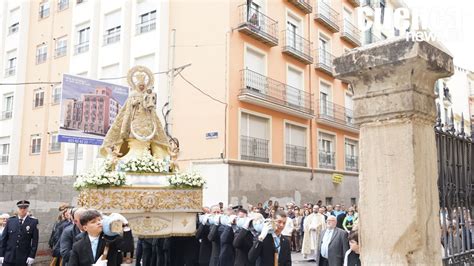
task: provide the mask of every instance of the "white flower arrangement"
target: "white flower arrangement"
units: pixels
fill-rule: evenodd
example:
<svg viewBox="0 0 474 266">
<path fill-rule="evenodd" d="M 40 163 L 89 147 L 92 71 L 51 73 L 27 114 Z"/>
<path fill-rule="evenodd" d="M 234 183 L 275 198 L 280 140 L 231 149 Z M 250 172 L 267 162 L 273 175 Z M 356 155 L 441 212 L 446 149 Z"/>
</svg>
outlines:
<svg viewBox="0 0 474 266">
<path fill-rule="evenodd" d="M 73 184 L 74 188 L 79 189 L 90 187 L 109 186 L 119 186 L 126 185 L 126 177 L 125 173 L 121 172 L 113 171 L 112 167 L 113 163 L 111 159 L 97 159 L 90 170 L 84 174 L 80 175 Z"/>
<path fill-rule="evenodd" d="M 202 188 L 205 184 L 206 183 L 203 176 L 198 173 L 194 171 L 192 172 L 185 172 L 183 173 L 179 172 L 174 175 L 169 177 L 168 181 L 171 186 L 179 188 L 190 188 L 188 187 L 197 188 Z"/>
<path fill-rule="evenodd" d="M 170 164 L 169 159 L 162 160 L 154 158 L 151 154 L 145 154 L 139 158 L 134 158 L 126 161 L 117 165 L 117 171 L 127 172 L 150 173 L 166 173 L 170 172 Z"/>
</svg>

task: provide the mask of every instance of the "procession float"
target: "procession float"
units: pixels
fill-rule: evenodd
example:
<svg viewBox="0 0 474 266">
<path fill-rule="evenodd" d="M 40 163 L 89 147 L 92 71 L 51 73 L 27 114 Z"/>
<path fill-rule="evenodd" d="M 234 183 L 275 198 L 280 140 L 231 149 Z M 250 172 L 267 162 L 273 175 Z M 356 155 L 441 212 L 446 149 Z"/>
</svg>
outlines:
<svg viewBox="0 0 474 266">
<path fill-rule="evenodd" d="M 127 80 L 131 90 L 127 99 L 109 130 L 99 151 L 100 156 L 89 171 L 78 177 L 74 185 L 79 191 L 78 205 L 99 210 L 105 214 L 120 213 L 126 217 L 135 235 L 142 237 L 193 236 L 196 229 L 196 213 L 201 211 L 202 203 L 202 188 L 205 182 L 202 176 L 195 172 L 188 172 L 180 171 L 175 163 L 179 150 L 179 145 L 176 140 L 166 134 L 156 112 L 157 94 L 153 92 L 154 76 L 150 70 L 142 66 L 136 66 L 129 70 Z"/>
</svg>

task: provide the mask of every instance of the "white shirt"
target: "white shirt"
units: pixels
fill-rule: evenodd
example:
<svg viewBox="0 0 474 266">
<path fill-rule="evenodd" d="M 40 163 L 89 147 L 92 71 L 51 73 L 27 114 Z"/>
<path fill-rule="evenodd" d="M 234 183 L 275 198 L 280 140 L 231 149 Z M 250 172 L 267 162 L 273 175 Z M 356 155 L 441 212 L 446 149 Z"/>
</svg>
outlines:
<svg viewBox="0 0 474 266">
<path fill-rule="evenodd" d="M 22 225 L 27 217 L 27 215 L 22 218 L 19 216 L 18 217 L 19 220 L 22 219 L 22 222 L 21 223 Z"/>
<path fill-rule="evenodd" d="M 332 230 L 327 229 L 323 237 L 321 247 L 321 256 L 327 259 L 328 259 L 328 247 L 333 235 L 334 231 L 334 229 L 330 229 Z"/>
<path fill-rule="evenodd" d="M 294 228 L 294 226 L 293 222 L 291 218 L 287 217 L 284 229 L 283 229 L 281 234 L 285 236 L 291 236 Z"/>
</svg>

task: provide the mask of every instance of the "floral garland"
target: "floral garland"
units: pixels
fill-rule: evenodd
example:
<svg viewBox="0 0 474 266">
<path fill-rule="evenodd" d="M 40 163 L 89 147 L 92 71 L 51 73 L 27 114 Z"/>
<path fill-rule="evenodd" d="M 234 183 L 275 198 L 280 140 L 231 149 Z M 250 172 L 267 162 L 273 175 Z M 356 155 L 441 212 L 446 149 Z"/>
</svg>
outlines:
<svg viewBox="0 0 474 266">
<path fill-rule="evenodd" d="M 125 162 L 120 163 L 116 166 L 118 171 L 128 172 L 147 173 L 170 173 L 170 164 L 169 159 L 161 160 L 155 158 L 149 154 L 145 154 L 137 158 L 130 159 Z"/>
<path fill-rule="evenodd" d="M 206 182 L 203 177 L 203 176 L 198 173 L 193 171 L 194 172 L 187 172 L 183 173 L 179 172 L 172 176 L 170 176 L 168 180 L 170 185 L 174 187 L 181 188 L 202 188 L 206 183 Z"/>
<path fill-rule="evenodd" d="M 122 172 L 112 171 L 113 161 L 110 159 L 97 159 L 94 163 L 92 168 L 87 172 L 77 178 L 73 185 L 77 190 L 90 187 L 97 187 L 104 186 L 102 187 L 111 186 L 119 186 L 126 185 L 126 175 Z"/>
</svg>

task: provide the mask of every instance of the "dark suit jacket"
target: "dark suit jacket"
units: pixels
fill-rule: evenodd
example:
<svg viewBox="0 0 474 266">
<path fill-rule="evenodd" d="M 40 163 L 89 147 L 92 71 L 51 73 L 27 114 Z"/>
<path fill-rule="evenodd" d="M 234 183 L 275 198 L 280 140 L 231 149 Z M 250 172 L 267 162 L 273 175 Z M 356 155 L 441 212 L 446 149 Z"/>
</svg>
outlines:
<svg viewBox="0 0 474 266">
<path fill-rule="evenodd" d="M 260 266 L 274 266 L 274 259 L 275 247 L 274 240 L 272 234 L 268 234 L 263 241 L 256 240 L 253 245 L 249 252 L 248 257 L 250 262 L 255 263 L 259 257 L 260 259 Z M 281 236 L 280 239 L 280 251 L 278 255 L 278 266 L 292 266 L 291 257 L 291 253 L 290 242 L 285 237 Z"/>
<path fill-rule="evenodd" d="M 38 246 L 39 233 L 37 227 L 38 219 L 27 216 L 21 225 L 17 215 L 8 219 L 1 238 L 0 245 L 0 257 L 4 257 L 4 263 L 25 264 L 28 257 L 35 258 L 36 253 Z"/>
<path fill-rule="evenodd" d="M 208 237 L 208 239 L 212 244 L 212 249 L 210 262 L 209 266 L 219 266 L 220 243 L 220 236 L 218 228 L 222 225 L 211 225 L 210 230 Z"/>
<path fill-rule="evenodd" d="M 206 225 L 199 224 L 195 237 L 199 242 L 199 264 L 208 266 L 209 265 L 212 249 L 212 245 L 208 238 L 208 237 L 210 230 L 210 226 L 206 224 Z"/>
<path fill-rule="evenodd" d="M 345 254 L 349 247 L 348 236 L 347 232 L 341 229 L 336 227 L 334 230 L 331 240 L 328 247 L 328 258 L 329 266 L 339 266 L 343 265 Z M 320 240 L 319 249 L 320 251 L 322 243 L 326 229 L 321 232 Z"/>
<path fill-rule="evenodd" d="M 255 266 L 255 263 L 251 263 L 248 258 L 248 254 L 253 244 L 253 242 L 254 238 L 252 233 L 248 230 L 242 228 L 238 231 L 236 233 L 234 237 L 233 245 L 235 249 L 235 259 L 234 266 Z"/>
<path fill-rule="evenodd" d="M 66 265 L 69 260 L 70 255 L 72 250 L 73 244 L 77 241 L 82 237 L 81 233 L 79 229 L 75 224 L 71 224 L 64 229 L 62 234 L 61 235 L 59 246 L 60 250 L 60 254 L 63 260 L 62 261 L 63 265 Z"/>
<path fill-rule="evenodd" d="M 108 262 L 107 263 L 108 266 L 119 266 L 122 261 L 122 252 L 133 252 L 134 243 L 131 231 L 123 232 L 123 236 L 110 237 L 103 234 L 100 235 L 95 258 L 94 259 L 90 240 L 87 233 L 82 233 L 83 235 L 81 239 L 74 243 L 70 258 L 67 266 L 89 266 L 97 261 L 103 253 L 106 245 L 109 247 L 107 258 Z"/>
<path fill-rule="evenodd" d="M 64 229 L 72 224 L 72 222 L 65 220 L 58 224 L 58 225 L 55 229 L 54 235 L 52 239 L 53 247 L 53 257 L 59 257 L 61 256 L 60 251 L 60 242 L 61 236 L 64 231 Z"/>
<path fill-rule="evenodd" d="M 232 266 L 234 265 L 235 253 L 233 245 L 234 236 L 233 227 L 224 225 L 219 227 L 220 239 L 220 247 L 219 262 L 219 266 Z"/>
</svg>

